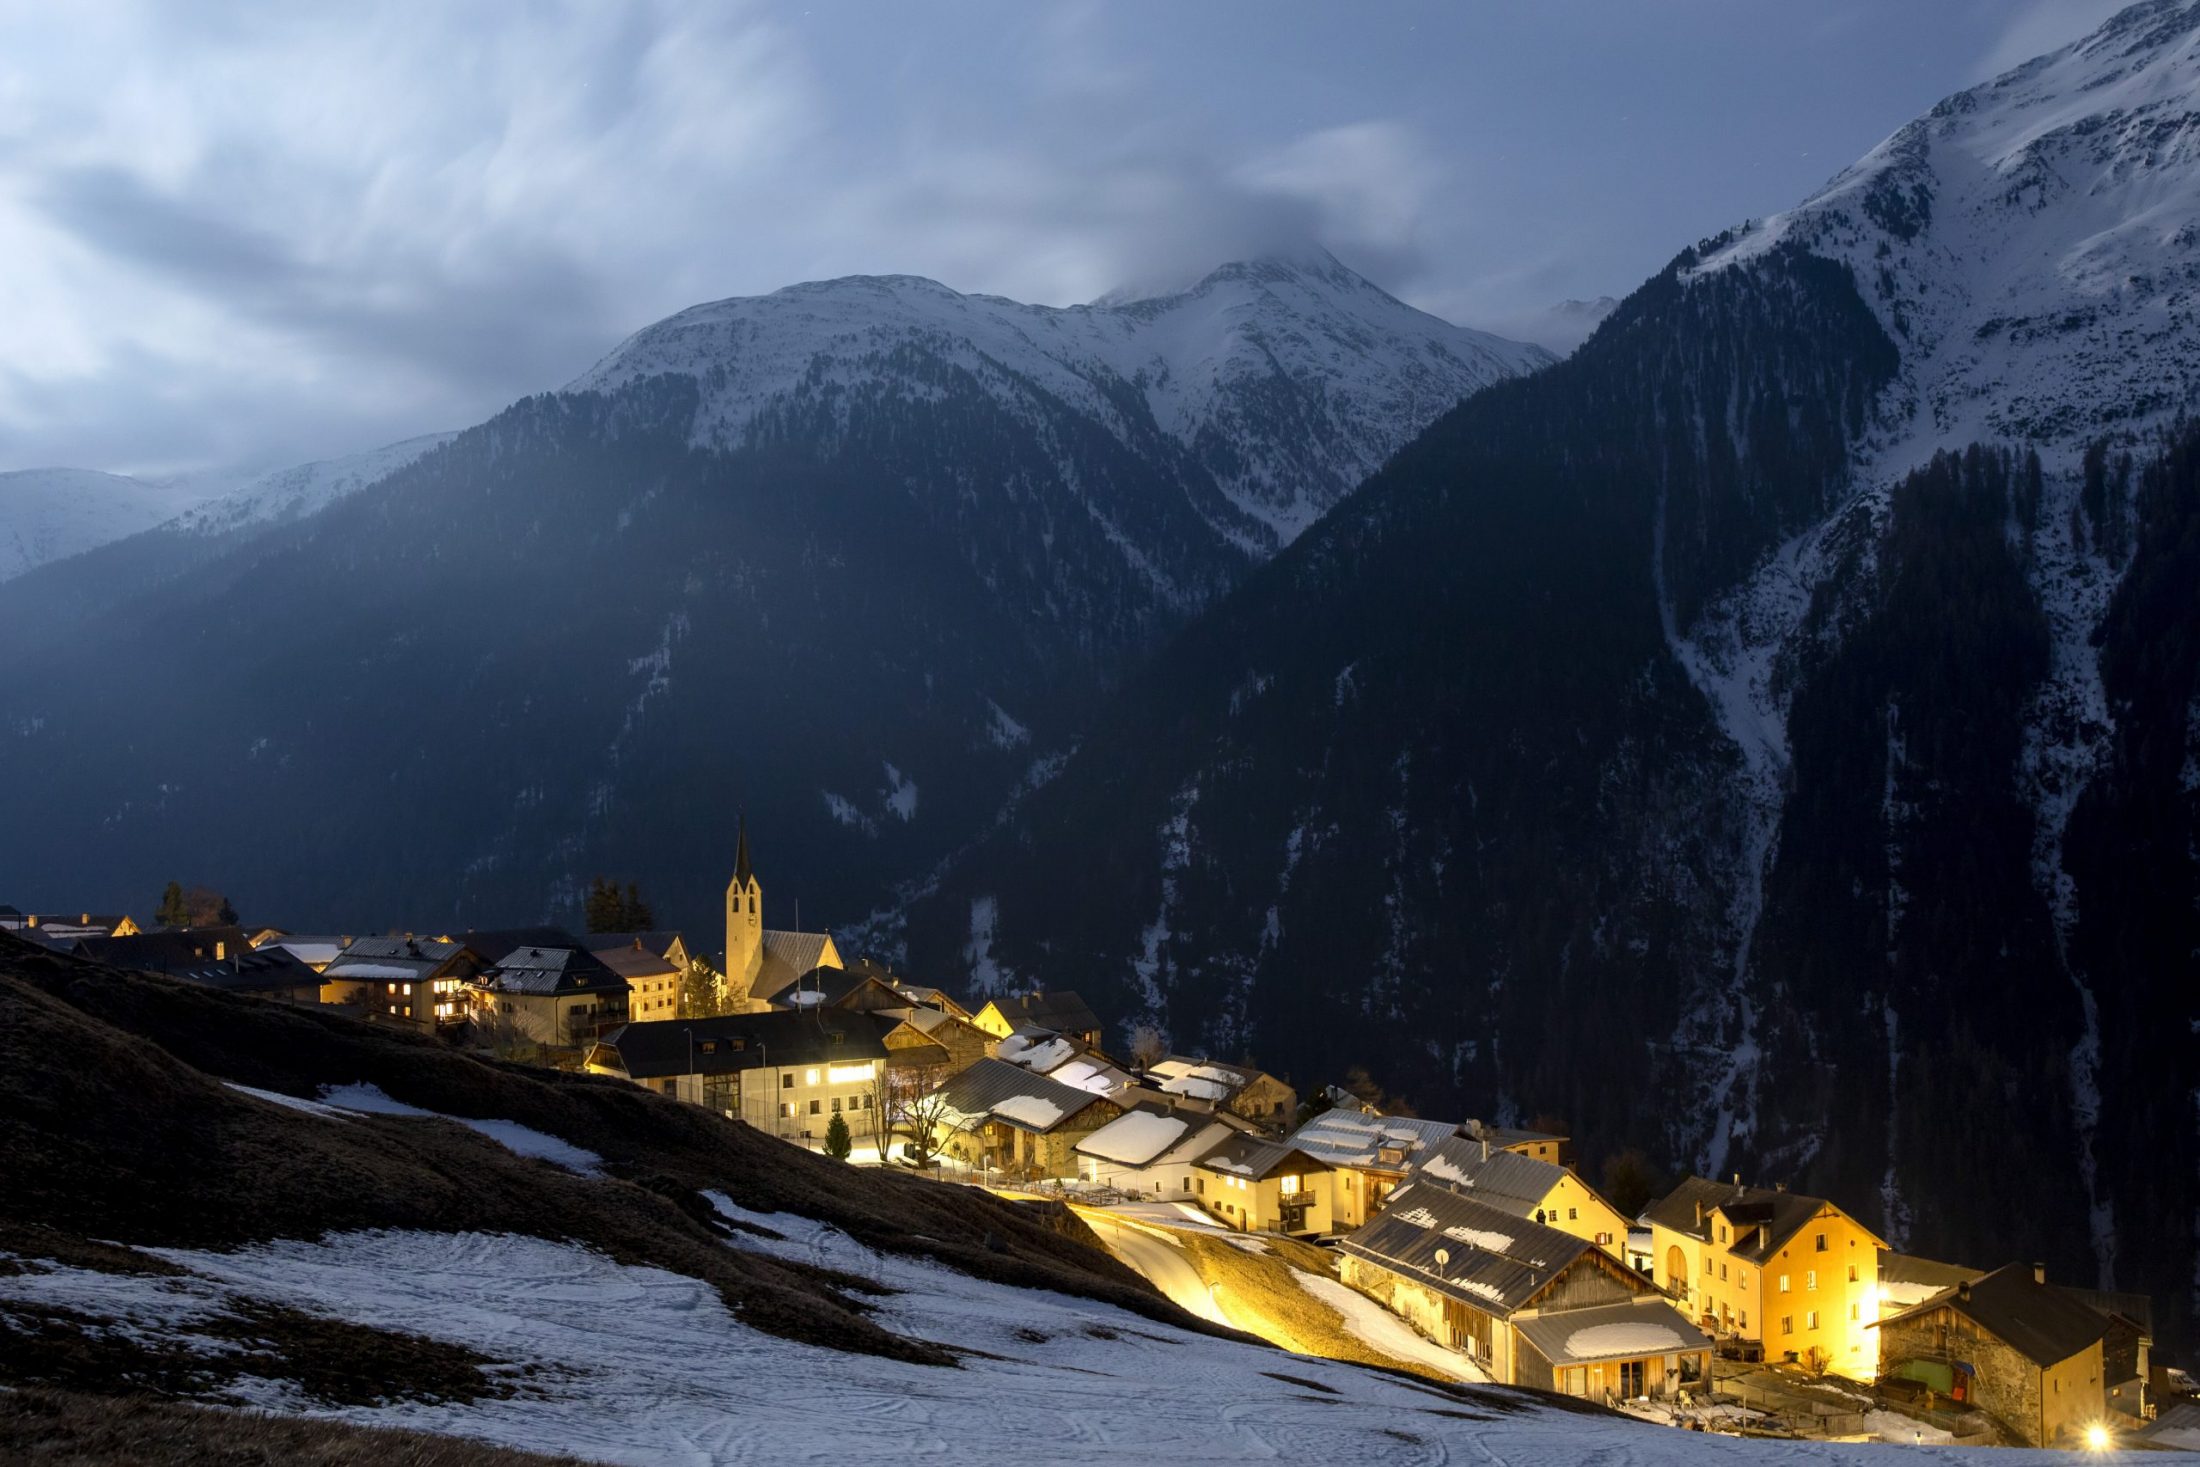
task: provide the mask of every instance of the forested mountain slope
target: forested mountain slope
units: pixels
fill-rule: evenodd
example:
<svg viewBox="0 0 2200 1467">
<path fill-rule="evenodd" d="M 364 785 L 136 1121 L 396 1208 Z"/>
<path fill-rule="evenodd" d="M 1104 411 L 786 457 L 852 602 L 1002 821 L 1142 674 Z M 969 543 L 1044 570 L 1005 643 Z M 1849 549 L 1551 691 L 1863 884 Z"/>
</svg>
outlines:
<svg viewBox="0 0 2200 1467">
<path fill-rule="evenodd" d="M 1463 404 L 1169 650 L 1049 786 L 988 846 L 912 895 L 901 932 L 917 968 L 1075 985 L 1120 1020 L 1157 1019 L 1179 1047 L 1250 1055 L 1310 1082 L 1365 1063 L 1385 1086 L 1439 1112 L 1560 1117 L 1600 1155 L 1639 1143 L 1674 1165 L 1782 1179 L 1842 1198 L 1903 1246 L 1991 1265 L 2017 1256 L 2158 1293 L 2172 1338 L 2193 1319 L 2199 1170 L 2159 1138 L 2191 1135 L 2200 1078 L 2191 1055 L 2194 689 L 2188 647 L 2200 614 L 2191 556 L 2193 363 L 2200 360 L 2200 5 L 2160 0 L 2128 9 L 2086 40 L 1941 104 L 1794 212 L 1691 249 L 1635 294 L 1563 365 Z"/>
</svg>

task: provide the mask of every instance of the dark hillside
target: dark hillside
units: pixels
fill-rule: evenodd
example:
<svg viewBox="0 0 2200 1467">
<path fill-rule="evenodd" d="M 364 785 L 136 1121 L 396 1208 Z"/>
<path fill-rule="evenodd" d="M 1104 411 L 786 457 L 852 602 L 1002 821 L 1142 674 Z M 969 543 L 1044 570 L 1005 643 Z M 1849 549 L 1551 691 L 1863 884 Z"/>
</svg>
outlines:
<svg viewBox="0 0 2200 1467">
<path fill-rule="evenodd" d="M 9 1159 L 9 1184 L 0 1195 L 0 1248 L 103 1268 L 157 1266 L 150 1258 L 104 1254 L 85 1242 L 205 1248 L 372 1228 L 519 1233 L 581 1242 L 622 1262 L 647 1263 L 709 1282 L 756 1329 L 815 1344 L 948 1365 L 950 1353 L 872 1324 L 862 1296 L 878 1286 L 732 1248 L 696 1192 L 716 1187 L 752 1211 L 800 1210 L 884 1251 L 919 1254 L 991 1279 L 1098 1299 L 1181 1325 L 1187 1319 L 1106 1254 L 978 1190 L 835 1164 L 706 1113 L 618 1082 L 489 1064 L 432 1043 L 336 1017 L 109 969 L 35 949 L 0 933 L 0 1153 Z M 512 1120 L 599 1154 L 609 1176 L 591 1180 L 516 1154 L 459 1124 L 365 1115 L 337 1121 L 300 1113 L 230 1089 L 223 1080 L 308 1097 L 320 1086 L 364 1081 L 407 1103 L 449 1114 Z"/>
</svg>

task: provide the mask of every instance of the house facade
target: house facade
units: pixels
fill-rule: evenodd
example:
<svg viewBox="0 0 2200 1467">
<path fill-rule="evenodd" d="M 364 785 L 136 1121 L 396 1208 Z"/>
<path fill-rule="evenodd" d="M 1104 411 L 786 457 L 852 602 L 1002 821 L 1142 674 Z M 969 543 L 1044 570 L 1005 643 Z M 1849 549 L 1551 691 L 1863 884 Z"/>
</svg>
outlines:
<svg viewBox="0 0 2200 1467">
<path fill-rule="evenodd" d="M 1338 1231 L 1336 1205 L 1337 1173 L 1324 1162 L 1289 1144 L 1252 1134 L 1235 1133 L 1201 1156 L 1192 1166 L 1195 1199 L 1226 1226 L 1241 1231 L 1273 1232 L 1288 1236 L 1319 1237 Z"/>
<path fill-rule="evenodd" d="M 1381 1215 L 1339 1242 L 1341 1280 L 1383 1303 L 1432 1339 L 1475 1358 L 1495 1381 L 1601 1399 L 1667 1395 L 1708 1377 L 1712 1340 L 1671 1306 L 1648 1281 L 1596 1245 L 1455 1192 L 1410 1181 L 1397 1187 Z"/>
<path fill-rule="evenodd" d="M 819 1013 L 775 1012 L 625 1024 L 590 1047 L 584 1066 L 589 1072 L 623 1078 L 658 1093 L 712 1109 L 784 1140 L 821 1147 L 834 1114 L 842 1116 L 857 1139 L 875 1134 L 878 1080 L 889 1057 L 877 1017 L 826 1010 Z"/>
<path fill-rule="evenodd" d="M 1964 1281 L 1878 1323 L 1879 1366 L 1883 1375 L 1952 1381 L 1951 1393 L 1988 1414 L 2020 1443 L 2039 1447 L 2074 1440 L 2108 1415 L 2103 1343 L 2109 1331 L 2107 1318 L 2072 1293 L 2047 1283 L 2044 1267 L 2011 1264 L 1973 1281 Z"/>
<path fill-rule="evenodd" d="M 1078 1142 L 1074 1149 L 1080 1174 L 1086 1181 L 1164 1200 L 1200 1201 L 1205 1177 L 1197 1172 L 1196 1163 L 1237 1131 L 1229 1122 L 1205 1113 L 1158 1104 L 1136 1105 Z"/>
<path fill-rule="evenodd" d="M 940 1090 L 944 1099 L 934 1141 L 946 1153 L 972 1166 L 1034 1178 L 1068 1178 L 1079 1174 L 1078 1144 L 1123 1113 L 1123 1107 L 1106 1097 L 1069 1086 L 998 1059 L 983 1059 L 950 1078 Z"/>
<path fill-rule="evenodd" d="M 1400 1184 L 1423 1150 L 1458 1134 L 1457 1123 L 1381 1115 L 1339 1105 L 1315 1117 L 1285 1138 L 1288 1143 L 1339 1173 L 1333 1192 L 1334 1223 L 1339 1232 L 1361 1227 L 1379 1213 L 1390 1192 Z"/>
<path fill-rule="evenodd" d="M 1821 1365 L 1851 1379 L 1871 1380 L 1879 1359 L 1878 1338 L 1869 1332 L 1878 1317 L 1877 1264 L 1884 1242 L 1832 1202 L 1786 1191 L 1690 1178 L 1649 1209 L 1655 1276 L 1685 1306 L 1690 1317 L 1717 1334 L 1761 1343 L 1767 1360 Z"/>
<path fill-rule="evenodd" d="M 627 1022 L 630 989 L 626 981 L 566 933 L 550 930 L 530 933 L 518 944 L 505 934 L 468 934 L 459 941 L 469 954 L 483 962 L 466 985 L 475 1023 L 491 1034 L 505 1033 L 547 1049 L 585 1050 L 607 1032 Z"/>
<path fill-rule="evenodd" d="M 407 937 L 361 937 L 353 940 L 321 970 L 322 1001 L 355 1006 L 370 1022 L 393 1024 L 426 1033 L 453 1033 L 471 1021 L 473 1002 L 467 986 L 476 971 L 475 960 L 463 943 Z"/>
<path fill-rule="evenodd" d="M 990 999 L 971 1019 L 979 1029 L 1004 1040 L 1020 1028 L 1042 1029 L 1059 1035 L 1087 1050 L 1101 1049 L 1102 1026 L 1096 1015 L 1078 994 L 1068 989 Z"/>
</svg>

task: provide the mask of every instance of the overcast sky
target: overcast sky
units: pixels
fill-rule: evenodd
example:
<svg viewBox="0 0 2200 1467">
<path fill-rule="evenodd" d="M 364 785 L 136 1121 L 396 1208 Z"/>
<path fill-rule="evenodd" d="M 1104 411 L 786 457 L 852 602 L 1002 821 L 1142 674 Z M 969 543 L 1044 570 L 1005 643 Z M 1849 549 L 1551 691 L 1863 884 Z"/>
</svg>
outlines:
<svg viewBox="0 0 2200 1467">
<path fill-rule="evenodd" d="M 517 396 L 564 383 L 637 327 L 698 301 L 847 273 L 924 273 L 957 288 L 1054 303 L 1195 277 L 1223 259 L 1315 238 L 1390 291 L 1453 320 L 1498 328 L 1562 298 L 1624 293 L 1691 240 L 1792 203 L 1938 98 L 2089 30 L 2116 7 L 2100 0 L 1454 0 L 1305 4 L 1228 0 L 760 5 L 535 0 L 405 5 L 0 0 L 0 470 L 58 463 L 144 473 L 294 462 L 478 421 Z"/>
</svg>

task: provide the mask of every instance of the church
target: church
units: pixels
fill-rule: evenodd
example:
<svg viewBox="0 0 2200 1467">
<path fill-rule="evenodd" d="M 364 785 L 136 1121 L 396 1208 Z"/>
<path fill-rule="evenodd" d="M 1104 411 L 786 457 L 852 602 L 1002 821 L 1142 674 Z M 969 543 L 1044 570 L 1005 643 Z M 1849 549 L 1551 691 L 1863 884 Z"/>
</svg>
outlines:
<svg viewBox="0 0 2200 1467">
<path fill-rule="evenodd" d="M 819 967 L 842 968 L 844 963 L 830 934 L 768 929 L 761 926 L 761 888 L 751 863 L 744 818 L 739 824 L 734 874 L 726 892 L 726 928 L 725 975 L 733 1012 L 758 1012 L 769 1008 L 805 974 Z"/>
</svg>

